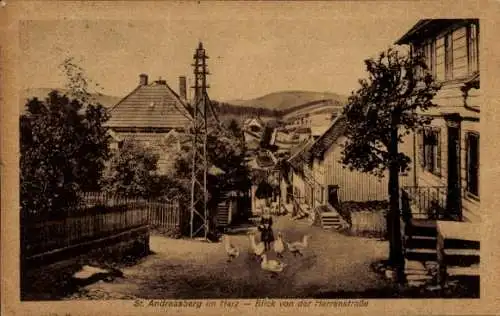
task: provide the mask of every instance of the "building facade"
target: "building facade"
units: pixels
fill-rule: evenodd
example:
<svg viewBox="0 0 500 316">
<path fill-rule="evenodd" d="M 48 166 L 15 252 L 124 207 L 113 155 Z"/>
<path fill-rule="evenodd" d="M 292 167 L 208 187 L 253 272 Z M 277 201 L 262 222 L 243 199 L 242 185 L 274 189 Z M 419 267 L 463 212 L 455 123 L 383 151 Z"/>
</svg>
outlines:
<svg viewBox="0 0 500 316">
<path fill-rule="evenodd" d="M 300 157 L 302 160 L 301 173 L 294 173 L 294 183 L 304 194 L 306 202 L 312 207 L 335 203 L 334 199 L 340 199 L 340 201 L 348 202 L 386 201 L 388 197 L 388 174 L 380 177 L 347 168 L 341 163 L 343 145 L 346 140 L 344 133 L 346 125 L 344 116 L 338 116 L 324 133 L 312 143 Z M 404 186 L 413 184 L 413 173 L 411 171 L 400 176 L 400 183 Z M 403 148 L 412 147 L 411 138 L 399 146 Z"/>
<path fill-rule="evenodd" d="M 411 54 L 418 54 L 424 56 L 429 72 L 442 86 L 433 101 L 438 106 L 423 113 L 433 118 L 432 123 L 414 134 L 415 145 L 411 154 L 416 172 L 414 187 L 407 188 L 407 192 L 416 202 L 414 212 L 425 217 L 431 215 L 440 219 L 448 219 L 467 222 L 480 222 L 479 152 L 481 95 L 479 87 L 479 19 L 448 20 L 421 20 L 395 43 L 409 45 Z M 419 69 L 420 74 L 425 70 Z"/>
</svg>

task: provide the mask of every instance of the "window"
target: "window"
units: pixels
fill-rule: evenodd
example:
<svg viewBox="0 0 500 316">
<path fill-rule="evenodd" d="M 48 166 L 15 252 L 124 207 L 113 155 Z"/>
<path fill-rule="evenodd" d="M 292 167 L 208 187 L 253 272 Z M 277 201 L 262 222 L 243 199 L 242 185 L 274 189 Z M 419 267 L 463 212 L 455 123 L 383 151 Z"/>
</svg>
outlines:
<svg viewBox="0 0 500 316">
<path fill-rule="evenodd" d="M 445 36 L 445 44 L 444 42 L 445 50 L 445 79 L 449 80 L 453 78 L 453 47 L 452 42 L 453 44 L 452 38 L 452 34 L 450 33 Z"/>
<path fill-rule="evenodd" d="M 467 163 L 466 161 L 467 169 L 467 191 L 475 196 L 479 197 L 479 134 L 475 133 L 468 133 L 466 136 L 466 145 L 467 157 L 466 155 Z"/>
<path fill-rule="evenodd" d="M 416 47 L 415 46 L 414 51 L 415 57 L 422 56 L 423 56 L 425 55 L 424 51 L 424 47 L 421 45 Z M 416 70 L 416 74 L 417 78 L 419 78 L 423 77 L 423 71 L 422 67 L 418 66 L 417 66 Z"/>
<path fill-rule="evenodd" d="M 436 40 L 435 44 L 436 52 L 436 63 L 435 68 L 436 80 L 441 81 L 445 80 L 445 58 L 444 41 L 444 37 L 440 37 Z"/>
<path fill-rule="evenodd" d="M 469 73 L 473 73 L 479 70 L 479 45 L 478 41 L 479 33 L 478 24 L 471 24 L 468 26 L 467 33 L 468 56 Z"/>
<path fill-rule="evenodd" d="M 425 128 L 419 132 L 419 140 L 420 138 L 419 147 L 419 158 L 421 166 L 426 170 L 436 175 L 441 175 L 441 146 L 440 133 L 439 129 L 429 128 Z"/>
<path fill-rule="evenodd" d="M 431 42 L 426 43 L 424 47 L 425 62 L 427 67 L 427 71 L 433 76 L 435 77 L 436 75 L 436 50 L 435 41 L 429 41 Z"/>
</svg>

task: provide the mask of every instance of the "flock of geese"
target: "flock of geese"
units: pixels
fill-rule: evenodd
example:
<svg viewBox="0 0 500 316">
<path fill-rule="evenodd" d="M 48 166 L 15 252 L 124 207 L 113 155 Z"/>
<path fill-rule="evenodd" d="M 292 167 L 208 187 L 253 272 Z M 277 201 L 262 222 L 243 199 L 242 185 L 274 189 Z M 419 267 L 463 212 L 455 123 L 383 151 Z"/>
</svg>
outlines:
<svg viewBox="0 0 500 316">
<path fill-rule="evenodd" d="M 249 238 L 249 253 L 257 259 L 261 260 L 261 269 L 270 272 L 275 275 L 283 271 L 287 264 L 282 262 L 279 260 L 268 260 L 265 251 L 265 246 L 263 242 L 256 242 L 256 232 L 251 232 L 248 234 Z M 278 232 L 277 237 L 273 244 L 273 249 L 278 258 L 283 258 L 283 255 L 287 250 L 295 256 L 299 255 L 303 257 L 303 252 L 308 246 L 308 241 L 311 236 L 309 235 L 304 235 L 301 241 L 298 241 L 289 243 L 284 241 L 281 232 Z M 222 239 L 226 253 L 228 256 L 228 262 L 230 262 L 240 255 L 240 251 L 231 241 L 229 235 L 223 235 Z"/>
</svg>

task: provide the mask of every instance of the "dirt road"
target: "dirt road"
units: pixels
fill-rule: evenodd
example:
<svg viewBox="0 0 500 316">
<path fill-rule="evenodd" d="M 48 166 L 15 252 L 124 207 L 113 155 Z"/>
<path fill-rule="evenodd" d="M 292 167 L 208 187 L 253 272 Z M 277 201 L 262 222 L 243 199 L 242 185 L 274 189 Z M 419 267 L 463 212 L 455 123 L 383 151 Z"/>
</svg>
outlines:
<svg viewBox="0 0 500 316">
<path fill-rule="evenodd" d="M 174 299 L 217 298 L 290 298 L 321 297 L 322 293 L 363 292 L 386 288 L 388 284 L 371 270 L 370 264 L 387 256 L 388 242 L 358 237 L 352 237 L 310 226 L 306 223 L 293 221 L 288 217 L 276 217 L 275 234 L 280 230 L 288 241 L 297 241 L 306 233 L 312 236 L 309 247 L 302 257 L 286 253 L 282 260 L 288 264 L 284 272 L 275 278 L 260 269 L 260 263 L 248 255 L 248 237 L 244 232 L 239 235 L 231 235 L 231 240 L 241 251 L 240 256 L 229 264 L 222 243 L 203 243 L 198 241 L 169 239 L 159 236 L 152 236 L 150 242 L 151 248 L 154 253 L 132 267 L 123 269 L 124 276 L 108 283 L 100 282 L 90 285 L 73 295 L 71 299 L 92 299 L 147 298 L 151 299 L 168 298 Z M 270 260 L 276 257 L 272 250 L 268 255 Z"/>
</svg>

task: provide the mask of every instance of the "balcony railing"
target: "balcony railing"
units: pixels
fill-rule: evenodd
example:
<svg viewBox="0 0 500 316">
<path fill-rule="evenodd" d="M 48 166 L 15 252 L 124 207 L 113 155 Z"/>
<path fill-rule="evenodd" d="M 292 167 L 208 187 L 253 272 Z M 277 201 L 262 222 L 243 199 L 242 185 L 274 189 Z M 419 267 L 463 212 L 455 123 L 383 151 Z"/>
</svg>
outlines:
<svg viewBox="0 0 500 316">
<path fill-rule="evenodd" d="M 447 187 L 443 186 L 426 186 L 424 187 L 405 187 L 401 190 L 402 218 L 406 221 L 412 218 L 439 220 L 449 219 L 449 215 L 446 208 L 447 191 Z"/>
</svg>

